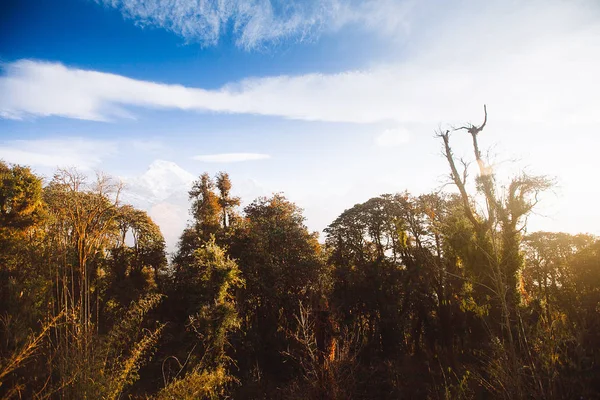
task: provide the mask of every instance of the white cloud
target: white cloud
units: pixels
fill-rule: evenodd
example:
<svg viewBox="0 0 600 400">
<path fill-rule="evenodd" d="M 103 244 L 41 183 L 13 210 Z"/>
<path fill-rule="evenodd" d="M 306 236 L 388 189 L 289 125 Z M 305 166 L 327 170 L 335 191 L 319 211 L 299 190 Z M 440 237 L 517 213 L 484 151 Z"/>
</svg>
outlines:
<svg viewBox="0 0 600 400">
<path fill-rule="evenodd" d="M 493 116 L 501 116 L 511 122 L 551 121 L 561 123 L 600 121 L 600 96 L 600 80 L 596 77 L 600 66 L 600 20 L 600 8 L 587 1 L 569 2 L 548 2 L 519 7 L 497 6 L 478 10 L 476 15 L 466 11 L 456 12 L 437 24 L 428 26 L 432 31 L 411 45 L 413 53 L 404 60 L 363 70 L 329 74 L 316 73 L 296 76 L 277 76 L 247 79 L 212 90 L 137 80 L 113 74 L 71 68 L 58 63 L 23 60 L 6 65 L 4 75 L 0 77 L 0 115 L 6 118 L 25 118 L 29 116 L 53 116 L 97 120 L 107 120 L 131 116 L 129 107 L 138 107 L 264 115 L 312 121 L 367 123 L 387 121 L 395 124 L 451 122 L 462 122 L 466 116 L 478 115 L 484 102 L 488 104 Z"/>
<path fill-rule="evenodd" d="M 248 161 L 268 159 L 271 157 L 267 154 L 255 153 L 222 153 L 220 154 L 215 154 L 199 155 L 192 157 L 195 160 L 204 162 L 215 163 L 228 163 Z"/>
<path fill-rule="evenodd" d="M 409 131 L 403 128 L 397 128 L 393 129 L 388 129 L 376 137 L 375 142 L 378 146 L 385 147 L 396 147 L 408 143 L 410 140 L 410 135 Z"/>
<path fill-rule="evenodd" d="M 70 137 L 70 138 L 0 141 L 0 158 L 11 163 L 53 169 L 57 167 L 76 167 L 85 170 L 92 169 L 99 166 L 104 158 L 114 155 L 117 151 L 117 142 Z"/>
<path fill-rule="evenodd" d="M 403 60 L 362 70 L 328 74 L 317 73 L 294 76 L 277 76 L 247 79 L 212 90 L 136 80 L 114 74 L 71 68 L 58 63 L 23 60 L 5 65 L 5 73 L 0 78 L 0 116 L 7 118 L 25 118 L 29 116 L 57 116 L 95 120 L 107 120 L 131 116 L 130 107 L 138 107 L 264 115 L 312 121 L 371 123 L 385 121 L 403 124 L 414 123 L 460 122 L 467 116 L 479 114 L 482 103 L 488 103 L 493 117 L 501 116 L 511 122 L 552 121 L 558 123 L 586 122 L 593 123 L 600 121 L 600 96 L 600 80 L 596 77 L 600 66 L 600 7 L 589 1 L 580 0 L 574 2 L 548 1 L 487 3 L 458 8 L 439 21 L 423 21 L 423 28 L 413 21 L 410 28 L 414 33 L 409 52 Z M 340 12 L 350 21 L 358 19 L 344 5 L 339 5 Z M 373 24 L 384 24 L 370 12 Z M 120 7 L 127 2 L 114 0 L 114 4 Z M 402 4 L 388 0 L 385 4 Z M 178 3 L 185 9 L 187 2 Z M 370 1 L 367 6 L 377 8 Z"/>
<path fill-rule="evenodd" d="M 405 27 L 401 17 L 412 1 L 382 0 L 222 0 L 218 1 L 194 0 L 146 0 L 142 3 L 138 0 L 95 0 L 101 4 L 118 9 L 125 18 L 132 20 L 141 27 L 150 26 L 164 28 L 190 41 L 196 41 L 206 45 L 217 44 L 221 36 L 232 34 L 238 47 L 250 49 L 287 39 L 302 41 L 317 37 L 322 32 L 337 30 L 344 26 L 354 23 L 371 30 L 387 34 L 398 33 L 398 27 Z"/>
</svg>

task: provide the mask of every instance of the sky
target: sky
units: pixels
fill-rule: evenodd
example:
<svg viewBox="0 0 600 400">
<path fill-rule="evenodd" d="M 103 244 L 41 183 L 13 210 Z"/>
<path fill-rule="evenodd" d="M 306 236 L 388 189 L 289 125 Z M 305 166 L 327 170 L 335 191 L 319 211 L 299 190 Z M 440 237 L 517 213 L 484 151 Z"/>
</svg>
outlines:
<svg viewBox="0 0 600 400">
<path fill-rule="evenodd" d="M 281 192 L 303 209 L 308 229 L 321 231 L 342 211 L 375 196 L 407 190 L 416 195 L 451 187 L 436 130 L 482 121 L 484 103 L 489 115 L 487 127 L 480 136 L 480 146 L 486 149 L 502 183 L 520 171 L 548 176 L 556 182 L 554 188 L 544 195 L 527 229 L 600 234 L 600 215 L 595 208 L 600 192 L 597 177 L 600 167 L 600 2 L 593 0 L 505 0 L 501 1 L 451 0 L 95 0 L 5 0 L 0 3 L 0 160 L 26 165 L 49 180 L 57 167 L 75 167 L 89 175 L 100 170 L 122 180 L 127 185 L 122 199 L 148 211 L 161 228 L 171 251 L 189 218 L 187 193 L 192 181 L 202 173 L 229 172 L 237 195 L 247 204 L 255 198 Z M 452 138 L 457 156 L 472 156 L 467 133 L 455 132 Z"/>
</svg>

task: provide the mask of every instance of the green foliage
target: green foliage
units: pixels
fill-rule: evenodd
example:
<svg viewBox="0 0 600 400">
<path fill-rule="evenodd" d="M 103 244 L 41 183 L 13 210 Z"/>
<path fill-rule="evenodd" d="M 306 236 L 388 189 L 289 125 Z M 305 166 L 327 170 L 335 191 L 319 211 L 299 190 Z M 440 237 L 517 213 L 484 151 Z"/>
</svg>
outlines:
<svg viewBox="0 0 600 400">
<path fill-rule="evenodd" d="M 228 358 L 225 353 L 228 343 L 228 337 L 231 331 L 239 328 L 239 321 L 235 303 L 235 291 L 243 287 L 244 283 L 239 269 L 236 263 L 226 256 L 225 252 L 216 244 L 213 237 L 205 245 L 195 251 L 195 261 L 181 272 L 177 278 L 186 284 L 179 285 L 179 290 L 185 291 L 185 301 L 187 305 L 186 314 L 188 318 L 187 329 L 194 333 L 195 340 L 201 344 L 202 354 L 201 362 L 198 363 L 201 368 L 222 366 L 227 364 Z"/>
<path fill-rule="evenodd" d="M 405 193 L 379 195 L 344 211 L 327 227 L 324 247 L 306 227 L 301 209 L 280 194 L 258 198 L 239 212 L 240 199 L 232 195 L 232 184 L 227 173 L 202 174 L 189 191 L 191 222 L 182 233 L 176 252 L 169 264 L 161 231 L 145 212 L 119 202 L 121 184 L 99 173 L 94 181 L 74 169 L 59 170 L 47 186 L 29 168 L 0 163 L 0 398 L 151 398 L 162 399 L 273 398 L 324 399 L 407 398 L 453 399 L 479 398 L 534 399 L 597 398 L 600 390 L 600 242 L 595 236 L 545 232 L 526 234 L 526 219 L 536 205 L 538 194 L 550 187 L 548 178 L 520 174 L 501 187 L 492 167 L 481 156 L 478 139 L 488 119 L 480 126 L 467 125 L 452 132 L 470 134 L 479 174 L 470 182 L 468 165 L 454 156 L 450 130 L 439 134 L 456 193 L 434 193 L 417 196 Z"/>
<path fill-rule="evenodd" d="M 216 234 L 219 230 L 221 226 L 221 205 L 218 197 L 214 190 L 214 182 L 207 173 L 201 175 L 199 180 L 195 181 L 189 193 L 189 197 L 192 203 L 191 213 L 194 219 L 196 231 L 200 234 L 205 241 L 212 235 Z"/>
<path fill-rule="evenodd" d="M 153 348 L 157 343 L 165 325 L 159 325 L 151 330 L 141 328 L 145 315 L 161 301 L 162 296 L 157 294 L 150 294 L 132 304 L 120 323 L 113 328 L 106 337 L 106 341 L 102 343 L 100 352 L 104 354 L 104 361 L 96 375 L 104 378 L 104 387 L 96 389 L 103 393 L 102 397 L 106 399 L 116 399 L 120 397 L 125 387 L 134 383 L 139 377 L 138 372 L 143 363 L 147 362 L 148 355 L 152 353 Z"/>
<path fill-rule="evenodd" d="M 42 202 L 41 198 L 42 190 L 41 179 L 33 174 L 29 168 L 16 165 L 10 167 L 0 160 L 0 225 L 3 236 L 8 233 L 6 230 L 23 230 L 34 225 L 39 220 L 42 209 Z"/>
<path fill-rule="evenodd" d="M 209 371 L 194 371 L 190 373 L 183 378 L 179 378 L 173 381 L 159 392 L 156 397 L 157 400 L 172 400 L 219 399 L 224 397 L 226 393 L 225 388 L 232 380 L 223 367 L 218 367 L 217 369 Z"/>
<path fill-rule="evenodd" d="M 245 333 L 238 352 L 240 368 L 247 374 L 256 365 L 264 375 L 264 384 L 268 384 L 272 380 L 287 379 L 293 373 L 281 354 L 286 348 L 286 331 L 293 328 L 296 324 L 295 313 L 299 302 L 310 303 L 318 300 L 323 293 L 326 282 L 326 269 L 320 254 L 320 247 L 316 235 L 309 233 L 303 223 L 303 217 L 299 208 L 279 194 L 269 198 L 259 198 L 244 209 L 244 221 L 235 231 L 232 238 L 231 253 L 237 260 L 246 283 L 239 295 L 240 313 L 242 317 L 242 328 Z"/>
</svg>

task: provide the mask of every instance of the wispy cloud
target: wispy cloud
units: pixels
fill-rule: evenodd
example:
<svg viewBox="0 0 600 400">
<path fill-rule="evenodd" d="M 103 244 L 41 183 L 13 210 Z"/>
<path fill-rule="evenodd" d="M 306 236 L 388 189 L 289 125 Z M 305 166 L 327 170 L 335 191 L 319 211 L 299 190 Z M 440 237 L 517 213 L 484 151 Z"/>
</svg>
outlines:
<svg viewBox="0 0 600 400">
<path fill-rule="evenodd" d="M 78 138 L 57 138 L 53 139 L 0 141 L 0 158 L 8 162 L 35 167 L 44 167 L 53 169 L 57 167 L 76 167 L 86 171 L 98 167 L 105 158 L 115 154 L 118 146 L 116 142 Z"/>
<path fill-rule="evenodd" d="M 252 49 L 286 39 L 301 41 L 314 38 L 324 31 L 336 30 L 350 23 L 357 23 L 371 30 L 380 30 L 385 33 L 397 32 L 402 20 L 402 11 L 413 1 L 379 0 L 223 0 L 217 1 L 199 0 L 146 0 L 142 2 L 138 0 L 96 0 L 97 2 L 119 10 L 125 18 L 129 19 L 141 27 L 152 26 L 169 30 L 189 41 L 196 41 L 206 45 L 215 45 L 221 36 L 232 34 L 238 46 L 247 49 Z"/>
<path fill-rule="evenodd" d="M 25 118 L 29 116 L 57 116 L 95 120 L 108 120 L 130 115 L 130 106 L 153 108 L 265 115 L 305 120 L 362 123 L 389 121 L 399 124 L 439 121 L 454 122 L 477 112 L 485 101 L 497 115 L 504 115 L 512 121 L 534 121 L 591 122 L 600 120 L 599 107 L 600 80 L 592 79 L 600 68 L 600 53 L 592 49 L 600 48 L 600 7 L 584 0 L 573 3 L 548 1 L 523 7 L 496 6 L 477 11 L 476 17 L 464 10 L 439 23 L 430 36 L 420 39 L 418 53 L 403 61 L 362 70 L 331 74 L 313 74 L 246 79 L 212 90 L 137 80 L 113 74 L 72 68 L 56 63 L 22 60 L 6 65 L 4 74 L 0 79 L 0 116 L 7 118 Z"/>
<path fill-rule="evenodd" d="M 192 157 L 195 160 L 204 162 L 215 163 L 229 163 L 249 161 L 258 160 L 269 159 L 270 155 L 266 154 L 256 153 L 222 153 L 218 154 L 199 155 Z"/>
</svg>

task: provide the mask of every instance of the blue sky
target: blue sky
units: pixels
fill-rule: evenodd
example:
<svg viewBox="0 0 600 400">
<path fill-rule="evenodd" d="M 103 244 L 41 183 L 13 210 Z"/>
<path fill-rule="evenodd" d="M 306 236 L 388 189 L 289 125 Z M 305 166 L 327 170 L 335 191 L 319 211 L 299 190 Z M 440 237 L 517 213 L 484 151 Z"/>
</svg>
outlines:
<svg viewBox="0 0 600 400">
<path fill-rule="evenodd" d="M 10 162 L 26 164 L 47 177 L 58 166 L 75 166 L 90 173 L 100 169 L 127 182 L 127 200 L 150 211 L 172 247 L 188 216 L 186 191 L 191 179 L 203 172 L 228 171 L 244 200 L 281 191 L 304 208 L 308 227 L 320 231 L 347 207 L 381 193 L 408 190 L 416 194 L 439 189 L 448 179 L 434 134 L 438 128 L 481 119 L 482 105 L 487 102 L 491 120 L 482 137 L 502 178 L 522 168 L 556 178 L 557 188 L 543 198 L 539 214 L 531 218 L 531 229 L 600 233 L 600 216 L 591 209 L 600 194 L 593 174 L 600 170 L 597 154 L 600 120 L 600 5 L 594 1 L 512 1 L 312 0 L 297 1 L 239 0 L 149 0 L 142 3 L 132 0 L 4 0 L 0 9 L 0 158 Z M 469 155 L 468 138 L 455 134 L 456 152 Z"/>
</svg>

